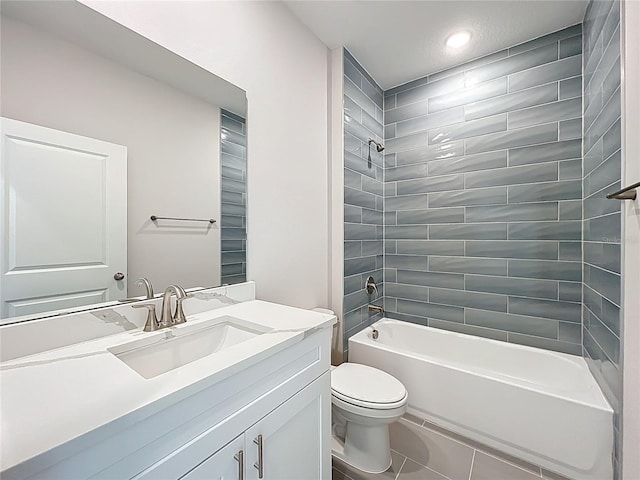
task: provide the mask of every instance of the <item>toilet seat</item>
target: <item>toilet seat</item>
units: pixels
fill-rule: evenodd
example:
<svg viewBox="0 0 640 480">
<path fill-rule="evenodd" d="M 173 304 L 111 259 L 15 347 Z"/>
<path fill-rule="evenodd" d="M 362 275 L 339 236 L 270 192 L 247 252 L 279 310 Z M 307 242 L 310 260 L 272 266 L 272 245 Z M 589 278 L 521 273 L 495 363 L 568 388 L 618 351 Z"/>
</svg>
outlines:
<svg viewBox="0 0 640 480">
<path fill-rule="evenodd" d="M 394 377 L 378 369 L 364 365 L 352 363 L 344 363 L 331 371 L 331 383 L 332 397 L 344 403 L 360 408 L 380 410 L 393 410 L 404 406 L 407 402 L 407 392 L 403 384 Z"/>
</svg>

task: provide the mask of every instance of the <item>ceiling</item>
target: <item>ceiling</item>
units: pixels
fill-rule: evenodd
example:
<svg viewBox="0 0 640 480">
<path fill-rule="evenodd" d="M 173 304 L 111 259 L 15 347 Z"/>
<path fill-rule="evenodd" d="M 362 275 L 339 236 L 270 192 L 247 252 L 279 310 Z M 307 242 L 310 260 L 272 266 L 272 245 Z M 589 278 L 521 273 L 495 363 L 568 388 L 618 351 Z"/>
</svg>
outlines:
<svg viewBox="0 0 640 480">
<path fill-rule="evenodd" d="M 332 49 L 345 45 L 384 90 L 555 31 L 582 22 L 588 0 L 459 0 L 385 1 L 288 0 L 283 3 L 324 43 Z M 445 47 L 446 36 L 461 29 L 471 31 L 472 38 L 469 44 L 454 54 Z"/>
</svg>

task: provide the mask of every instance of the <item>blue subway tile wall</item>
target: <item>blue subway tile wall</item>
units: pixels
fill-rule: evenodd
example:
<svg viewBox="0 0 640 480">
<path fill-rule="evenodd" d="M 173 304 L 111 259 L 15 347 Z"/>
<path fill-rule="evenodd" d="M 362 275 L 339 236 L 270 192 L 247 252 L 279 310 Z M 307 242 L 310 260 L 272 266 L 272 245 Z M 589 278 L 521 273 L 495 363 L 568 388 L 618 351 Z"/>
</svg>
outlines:
<svg viewBox="0 0 640 480">
<path fill-rule="evenodd" d="M 608 171 L 594 170 L 588 181 L 582 179 L 582 25 L 577 25 L 384 92 L 384 129 L 386 146 L 384 162 L 384 238 L 385 316 L 436 327 L 569 353 L 582 354 L 581 308 L 582 260 L 582 191 L 594 191 L 615 180 Z M 592 143 L 597 144 L 596 133 L 604 133 L 614 117 L 608 113 L 593 118 Z M 597 261 L 589 272 L 596 283 L 607 280 L 599 278 L 604 255 L 595 250 L 590 253 Z M 593 236 L 613 226 L 612 222 L 593 221 L 587 224 Z M 594 203 L 592 209 L 597 213 L 609 207 Z M 613 90 L 610 102 L 618 98 Z"/>
<path fill-rule="evenodd" d="M 221 110 L 221 219 L 220 223 L 221 239 L 221 284 L 228 284 L 239 283 L 246 281 L 246 203 L 247 189 L 246 120 L 241 117 L 225 110 Z"/>
<path fill-rule="evenodd" d="M 376 150 L 375 145 L 369 150 L 368 139 L 383 143 L 383 91 L 351 54 L 345 48 L 344 53 L 344 235 L 344 296 L 343 313 L 344 351 L 346 360 L 347 339 L 382 316 L 368 311 L 368 304 L 382 305 L 384 292 L 383 273 L 383 227 L 384 223 L 383 204 L 384 185 L 383 180 L 384 156 Z M 371 275 L 377 284 L 378 293 L 370 295 L 364 289 L 365 281 Z M 421 176 L 419 171 L 409 170 L 405 172 L 398 170 L 396 174 L 398 178 L 413 178 Z"/>
<path fill-rule="evenodd" d="M 620 0 L 592 1 L 588 5 L 584 21 L 583 58 L 584 80 L 584 129 L 583 146 L 584 152 L 583 183 L 583 323 L 584 355 L 590 368 L 616 413 L 615 441 L 620 446 L 620 423 L 622 388 L 620 297 L 621 283 L 620 271 L 621 221 L 621 208 L 619 202 L 605 199 L 605 193 L 620 189 L 621 171 L 621 128 L 620 75 Z M 620 461 L 617 455 L 621 448 L 615 448 L 614 468 L 618 473 Z"/>
</svg>

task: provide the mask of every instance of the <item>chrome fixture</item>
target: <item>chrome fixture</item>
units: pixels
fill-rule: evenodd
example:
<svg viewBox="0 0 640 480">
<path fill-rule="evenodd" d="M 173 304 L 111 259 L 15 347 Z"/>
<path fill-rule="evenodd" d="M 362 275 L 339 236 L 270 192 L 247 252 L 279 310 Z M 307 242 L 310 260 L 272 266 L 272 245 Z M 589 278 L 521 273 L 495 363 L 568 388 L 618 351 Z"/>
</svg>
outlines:
<svg viewBox="0 0 640 480">
<path fill-rule="evenodd" d="M 155 308 L 155 304 L 149 303 L 151 304 L 143 304 L 140 303 L 132 305 L 132 308 L 147 308 L 148 310 L 146 322 L 143 331 L 148 332 L 155 331 L 162 328 L 159 323 L 157 319 Z"/>
<path fill-rule="evenodd" d="M 156 307 L 154 303 L 138 304 L 132 305 L 133 308 L 148 308 L 147 319 L 143 331 L 150 332 L 180 324 L 186 322 L 186 317 L 184 313 L 182 303 L 186 299 L 191 297 L 185 293 L 183 288 L 177 285 L 169 285 L 164 293 L 161 311 L 161 317 L 159 321 L 156 314 Z M 171 297 L 174 292 L 176 296 L 176 309 L 173 315 L 171 310 Z M 149 290 L 153 296 L 152 289 Z"/>
<path fill-rule="evenodd" d="M 368 140 L 368 168 L 372 168 L 371 151 L 371 145 L 373 142 L 376 146 L 376 148 L 377 152 L 381 152 L 383 151 L 385 147 L 380 143 L 370 138 Z"/>
<path fill-rule="evenodd" d="M 245 479 L 244 470 L 244 452 L 245 451 L 241 450 L 235 455 L 234 454 L 234 458 L 239 464 L 239 470 L 238 478 L 239 480 L 243 480 Z"/>
<path fill-rule="evenodd" d="M 383 151 L 385 147 L 380 143 L 370 138 L 369 138 L 368 142 L 370 148 L 371 147 L 371 143 L 373 143 L 377 146 L 376 147 L 377 152 L 381 152 Z"/>
<path fill-rule="evenodd" d="M 162 217 L 154 215 L 151 215 L 150 218 L 151 221 L 155 222 L 158 220 L 169 220 L 184 221 L 207 222 L 210 224 L 213 224 L 217 221 L 213 219 L 198 219 L 192 218 L 170 217 Z"/>
<path fill-rule="evenodd" d="M 375 292 L 377 296 L 378 290 L 374 279 L 371 275 L 366 279 L 364 287 L 368 294 L 370 295 L 374 293 Z"/>
<path fill-rule="evenodd" d="M 253 441 L 258 447 L 258 460 L 254 464 L 254 468 L 258 469 L 258 478 L 261 479 L 264 477 L 264 473 L 263 444 L 263 437 L 260 433 Z"/>
<path fill-rule="evenodd" d="M 373 327 L 371 335 L 373 340 L 377 340 L 379 336 L 379 331 Z"/>
<path fill-rule="evenodd" d="M 150 281 L 145 277 L 141 277 L 135 281 L 135 285 L 139 287 L 143 285 L 145 286 L 146 292 L 146 299 L 150 299 L 154 298 L 154 293 L 152 285 Z"/>
<path fill-rule="evenodd" d="M 637 196 L 635 189 L 640 187 L 640 182 L 636 182 L 638 183 L 633 184 L 618 191 L 606 195 L 606 199 L 630 200 L 635 200 Z"/>
<path fill-rule="evenodd" d="M 183 288 L 177 285 L 169 285 L 166 289 L 163 296 L 162 308 L 160 320 L 159 319 L 160 328 L 164 328 L 179 324 L 186 322 L 186 318 L 183 311 L 182 302 L 188 297 Z M 171 307 L 171 299 L 172 293 L 176 293 L 176 309 L 174 314 L 172 316 Z"/>
<path fill-rule="evenodd" d="M 383 307 L 375 305 L 368 305 L 368 311 L 377 313 L 384 314 L 384 310 Z"/>
</svg>

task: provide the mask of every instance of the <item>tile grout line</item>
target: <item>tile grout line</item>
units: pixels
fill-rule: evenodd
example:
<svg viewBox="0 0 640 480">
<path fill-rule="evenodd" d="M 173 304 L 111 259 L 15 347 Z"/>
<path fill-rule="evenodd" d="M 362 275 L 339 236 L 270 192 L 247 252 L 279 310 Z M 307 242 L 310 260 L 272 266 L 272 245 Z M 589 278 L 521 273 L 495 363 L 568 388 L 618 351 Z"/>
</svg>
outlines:
<svg viewBox="0 0 640 480">
<path fill-rule="evenodd" d="M 489 452 L 485 452 L 477 450 L 484 454 L 509 465 L 520 470 L 542 478 L 542 467 L 532 464 L 540 473 L 531 472 L 533 471 L 526 469 L 521 466 L 506 459 L 500 457 L 495 454 Z"/>
<path fill-rule="evenodd" d="M 470 470 L 468 480 L 471 480 L 472 475 L 474 466 L 475 458 L 477 450 L 474 447 L 471 463 Z"/>
<path fill-rule="evenodd" d="M 487 450 L 479 449 L 466 443 L 460 439 L 454 437 L 447 434 L 447 430 L 443 427 L 439 427 L 446 431 L 442 432 L 429 428 L 429 424 L 428 420 L 424 419 L 421 424 L 419 424 L 403 417 L 404 420 L 420 426 L 425 429 L 431 432 L 446 438 L 454 442 L 467 447 L 473 450 L 472 467 L 475 460 L 475 456 L 476 452 L 479 452 L 528 473 L 535 474 L 535 473 L 517 464 L 506 458 L 500 456 L 501 451 L 497 450 L 497 454 L 489 450 L 492 448 L 487 446 Z M 529 464 L 540 472 L 537 476 L 542 478 L 542 467 L 533 463 Z M 471 471 L 469 479 L 471 476 Z"/>
<path fill-rule="evenodd" d="M 407 461 L 408 457 L 404 456 L 404 459 L 394 478 L 394 480 L 398 480 L 404 466 Z"/>
</svg>

